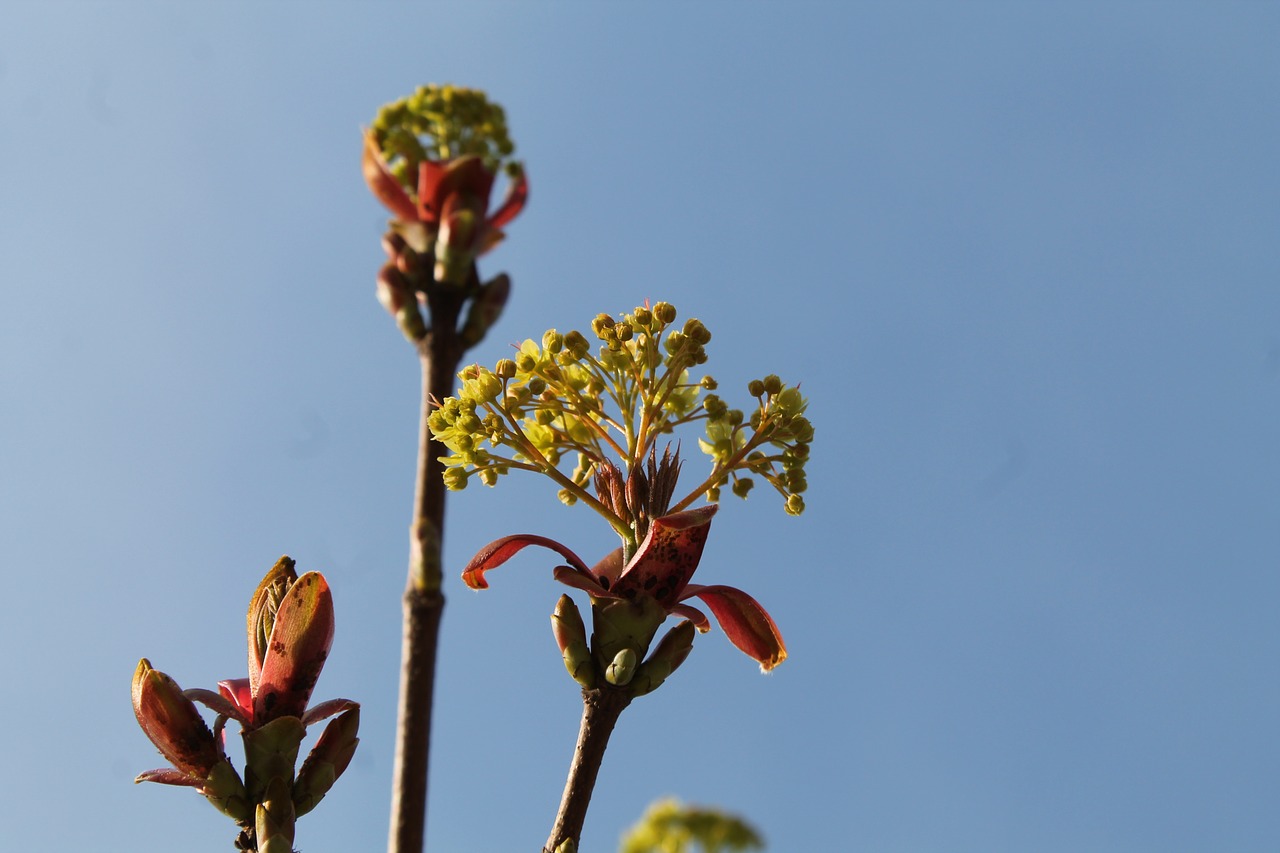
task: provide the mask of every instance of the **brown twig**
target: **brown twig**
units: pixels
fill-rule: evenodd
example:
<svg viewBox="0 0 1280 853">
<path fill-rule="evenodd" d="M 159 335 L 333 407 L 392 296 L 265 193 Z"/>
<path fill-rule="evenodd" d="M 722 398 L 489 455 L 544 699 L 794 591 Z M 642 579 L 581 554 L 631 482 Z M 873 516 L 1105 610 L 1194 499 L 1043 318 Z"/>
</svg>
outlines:
<svg viewBox="0 0 1280 853">
<path fill-rule="evenodd" d="M 584 710 L 576 747 L 557 816 L 543 853 L 555 853 L 557 847 L 570 838 L 580 847 L 580 837 L 590 800 L 609 739 L 620 715 L 632 699 L 625 691 L 609 687 L 583 690 Z"/>
<path fill-rule="evenodd" d="M 417 345 L 422 371 L 420 437 L 407 584 L 403 599 L 404 625 L 391 817 L 388 853 L 419 853 L 424 849 L 432 709 L 440 622 L 445 600 L 442 591 L 442 538 L 446 496 L 439 457 L 448 451 L 432 437 L 428 423 L 433 403 L 452 395 L 455 375 L 465 350 L 456 329 L 463 300 L 462 290 L 433 283 L 428 289 L 428 335 Z M 427 270 L 431 270 L 432 257 L 420 256 Z"/>
</svg>

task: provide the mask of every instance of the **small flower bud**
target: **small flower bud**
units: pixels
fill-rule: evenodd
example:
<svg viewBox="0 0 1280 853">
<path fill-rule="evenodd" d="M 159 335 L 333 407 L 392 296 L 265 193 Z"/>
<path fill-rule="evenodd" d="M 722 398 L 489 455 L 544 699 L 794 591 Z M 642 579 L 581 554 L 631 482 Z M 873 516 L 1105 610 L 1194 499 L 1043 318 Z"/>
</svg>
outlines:
<svg viewBox="0 0 1280 853">
<path fill-rule="evenodd" d="M 564 341 L 565 348 L 574 360 L 579 360 L 586 356 L 590 350 L 590 345 L 586 338 L 579 332 L 575 330 L 566 335 Z"/>
<path fill-rule="evenodd" d="M 626 323 L 618 323 L 613 326 L 613 337 L 620 342 L 624 342 L 631 339 L 633 331 L 630 325 Z"/>
<path fill-rule="evenodd" d="M 706 390 L 717 390 L 718 384 L 714 378 L 710 376 L 704 376 L 700 383 L 701 387 Z"/>
<path fill-rule="evenodd" d="M 677 313 L 675 307 L 669 303 L 665 302 L 657 302 L 652 309 L 654 315 L 664 326 L 672 323 L 676 319 Z"/>
<path fill-rule="evenodd" d="M 785 510 L 789 515 L 798 516 L 804 511 L 804 502 L 802 497 L 797 494 L 792 494 L 787 497 L 785 505 Z"/>
<path fill-rule="evenodd" d="M 686 337 L 700 345 L 704 345 L 710 342 L 712 336 L 709 330 L 700 321 L 695 318 L 691 318 L 684 323 L 683 331 Z"/>
<path fill-rule="evenodd" d="M 735 480 L 732 486 L 732 491 L 737 497 L 745 499 L 755 484 L 751 478 L 742 477 Z"/>
<path fill-rule="evenodd" d="M 544 333 L 542 341 L 543 350 L 551 354 L 555 354 L 561 351 L 564 346 L 564 336 L 559 333 L 553 328 Z"/>
<path fill-rule="evenodd" d="M 606 681 L 615 686 L 625 686 L 629 684 L 635 673 L 637 664 L 637 654 L 632 648 L 623 648 L 615 656 L 606 669 L 605 675 Z"/>
<path fill-rule="evenodd" d="M 468 480 L 468 474 L 464 469 L 455 467 L 445 468 L 442 474 L 442 479 L 447 490 L 454 491 L 460 491 L 466 487 Z"/>
<path fill-rule="evenodd" d="M 763 384 L 765 391 L 771 396 L 776 395 L 780 393 L 783 386 L 780 378 L 777 375 L 771 374 L 764 377 Z"/>
<path fill-rule="evenodd" d="M 594 334 L 602 340 L 609 340 L 610 334 L 613 330 L 614 324 L 613 318 L 608 313 L 599 313 L 592 321 L 591 327 Z"/>
<path fill-rule="evenodd" d="M 502 379 L 511 379 L 516 375 L 517 369 L 517 364 L 511 359 L 505 358 L 499 360 L 495 366 L 494 374 Z"/>
<path fill-rule="evenodd" d="M 651 310 L 644 307 L 637 307 L 634 313 L 634 319 L 636 324 L 641 327 L 647 329 L 652 325 L 653 317 Z"/>
<path fill-rule="evenodd" d="M 760 397 L 764 395 L 765 391 L 765 387 L 763 381 L 759 380 L 751 380 L 748 384 L 748 393 L 754 397 Z"/>
</svg>

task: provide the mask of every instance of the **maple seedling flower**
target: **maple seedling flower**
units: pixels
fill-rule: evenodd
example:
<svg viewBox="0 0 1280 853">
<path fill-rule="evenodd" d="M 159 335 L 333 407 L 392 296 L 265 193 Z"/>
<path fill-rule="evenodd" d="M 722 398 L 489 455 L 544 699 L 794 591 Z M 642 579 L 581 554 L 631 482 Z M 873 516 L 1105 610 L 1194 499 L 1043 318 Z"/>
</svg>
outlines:
<svg viewBox="0 0 1280 853">
<path fill-rule="evenodd" d="M 434 436 L 449 448 L 444 477 L 448 488 L 462 489 L 473 475 L 490 486 L 511 470 L 533 470 L 556 480 L 564 503 L 585 503 L 605 518 L 622 540 L 622 546 L 591 569 L 565 545 L 529 534 L 502 538 L 483 549 L 464 570 L 463 578 L 473 589 L 488 586 L 484 575 L 530 544 L 553 549 L 569 564 L 555 569 L 555 579 L 589 593 L 593 604 L 592 668 L 584 669 L 569 604 L 559 605 L 552 623 L 569 672 L 584 688 L 602 681 L 638 696 L 656 687 L 686 657 L 693 630 L 682 623 L 644 660 L 657 629 L 669 615 L 681 616 L 700 631 L 710 630 L 710 620 L 687 601 L 696 597 L 706 605 L 734 644 L 769 671 L 787 657 L 777 625 L 755 599 L 734 587 L 692 585 L 723 484 L 745 499 L 756 476 L 771 484 L 783 497 L 788 514 L 803 512 L 804 470 L 813 434 L 799 390 L 771 375 L 748 384 L 756 405 L 749 416 L 708 392 L 717 389 L 713 378 L 691 379 L 690 370 L 704 363 L 711 332 L 695 318 L 675 328 L 676 309 L 663 301 L 617 317 L 600 313 L 591 324 L 600 345 L 595 354 L 583 333 L 548 330 L 540 343 L 529 340 L 491 370 L 474 365 L 462 370 L 459 394 L 442 402 L 429 421 Z M 669 442 L 677 429 L 698 421 L 706 428 L 698 447 L 713 459 L 710 473 L 681 498 L 676 497 L 682 461 Z M 714 505 L 689 509 L 702 496 Z M 668 442 L 659 458 L 657 443 Z"/>
<path fill-rule="evenodd" d="M 528 200 L 528 183 L 522 164 L 510 158 L 515 149 L 507 133 L 505 114 L 500 105 L 490 102 L 482 91 L 458 87 L 429 85 L 421 87 L 411 96 L 384 106 L 365 135 L 362 162 L 364 176 L 373 194 L 396 216 L 395 228 L 415 253 L 435 253 L 435 279 L 458 286 L 464 283 L 475 258 L 494 247 L 503 238 L 502 227 L 516 217 Z M 498 172 L 505 172 L 509 182 L 505 197 L 496 210 L 489 211 L 490 197 Z"/>
</svg>

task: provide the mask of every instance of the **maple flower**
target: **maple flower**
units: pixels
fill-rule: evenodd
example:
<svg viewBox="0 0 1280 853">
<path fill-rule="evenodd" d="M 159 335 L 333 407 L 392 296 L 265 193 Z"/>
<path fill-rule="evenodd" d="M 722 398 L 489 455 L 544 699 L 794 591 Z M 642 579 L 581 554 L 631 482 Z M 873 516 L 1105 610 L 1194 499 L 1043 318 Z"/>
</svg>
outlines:
<svg viewBox="0 0 1280 853">
<path fill-rule="evenodd" d="M 371 191 L 397 218 L 396 230 L 417 253 L 435 252 L 435 275 L 440 281 L 462 285 L 475 258 L 496 246 L 503 239 L 502 227 L 516 217 L 527 202 L 529 187 L 522 165 L 512 161 L 502 162 L 515 150 L 506 134 L 505 117 L 500 106 L 489 102 L 482 91 L 449 86 L 424 86 L 411 97 L 386 105 L 364 137 L 362 172 Z M 502 203 L 491 213 L 488 208 L 494 183 L 500 169 L 506 172 L 510 182 Z"/>
<path fill-rule="evenodd" d="M 684 602 L 698 597 L 714 615 L 731 642 L 768 671 L 780 664 L 788 656 L 781 635 L 771 617 L 755 599 L 738 588 L 722 585 L 701 585 L 688 583 L 700 562 L 712 519 L 719 507 L 712 505 L 655 518 L 634 556 L 624 564 L 622 547 L 615 550 L 593 568 L 588 568 L 583 560 L 565 545 L 546 537 L 529 534 L 504 537 L 483 548 L 463 571 L 463 579 L 473 590 L 489 587 L 484 573 L 504 563 L 517 552 L 530 545 L 544 546 L 560 554 L 570 565 L 555 568 L 554 577 L 566 585 L 587 591 L 596 605 L 618 600 L 641 605 L 640 612 L 654 614 L 640 621 L 654 623 L 642 643 L 646 646 L 660 623 L 668 614 L 687 618 L 702 632 L 710 631 L 710 622 L 701 611 Z M 658 607 L 644 607 L 651 602 Z"/>
</svg>

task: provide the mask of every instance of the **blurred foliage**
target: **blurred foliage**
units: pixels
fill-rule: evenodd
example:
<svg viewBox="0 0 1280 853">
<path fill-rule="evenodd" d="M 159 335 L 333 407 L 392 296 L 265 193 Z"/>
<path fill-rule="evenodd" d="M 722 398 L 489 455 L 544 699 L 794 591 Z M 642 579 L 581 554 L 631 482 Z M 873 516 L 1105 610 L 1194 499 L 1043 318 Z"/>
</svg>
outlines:
<svg viewBox="0 0 1280 853">
<path fill-rule="evenodd" d="M 622 839 L 620 853 L 715 853 L 728 851 L 762 850 L 765 844 L 758 832 L 739 817 L 709 808 L 683 805 L 673 798 L 655 802 L 636 825 L 631 828 Z"/>
</svg>

